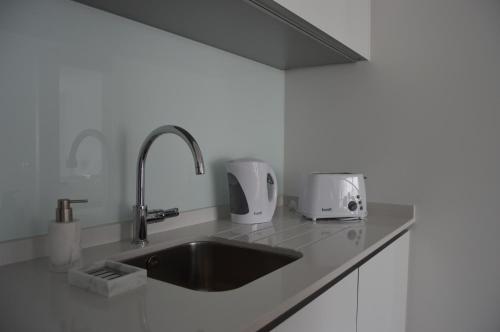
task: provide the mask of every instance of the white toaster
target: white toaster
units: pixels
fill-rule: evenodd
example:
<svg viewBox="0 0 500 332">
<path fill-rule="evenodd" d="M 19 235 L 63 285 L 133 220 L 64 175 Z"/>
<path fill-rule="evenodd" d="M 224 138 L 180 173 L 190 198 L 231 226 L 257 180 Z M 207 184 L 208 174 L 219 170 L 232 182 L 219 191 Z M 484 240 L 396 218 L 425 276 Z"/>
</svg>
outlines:
<svg viewBox="0 0 500 332">
<path fill-rule="evenodd" d="M 365 218 L 367 215 L 366 192 L 363 174 L 337 173 L 311 173 L 305 178 L 299 200 L 299 211 L 303 216 L 314 220 L 324 218 L 338 218 L 356 220 Z"/>
</svg>

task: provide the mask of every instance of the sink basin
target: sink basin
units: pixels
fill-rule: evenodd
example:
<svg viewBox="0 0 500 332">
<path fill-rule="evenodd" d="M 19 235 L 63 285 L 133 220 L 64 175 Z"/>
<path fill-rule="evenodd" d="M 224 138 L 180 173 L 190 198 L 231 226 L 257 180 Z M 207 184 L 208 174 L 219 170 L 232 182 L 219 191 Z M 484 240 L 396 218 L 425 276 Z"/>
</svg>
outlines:
<svg viewBox="0 0 500 332">
<path fill-rule="evenodd" d="M 217 239 L 218 240 L 204 240 L 194 241 L 122 261 L 123 263 L 146 269 L 148 277 L 194 290 L 211 292 L 232 290 L 240 287 L 280 268 L 302 257 L 301 253 L 291 250 Z"/>
</svg>

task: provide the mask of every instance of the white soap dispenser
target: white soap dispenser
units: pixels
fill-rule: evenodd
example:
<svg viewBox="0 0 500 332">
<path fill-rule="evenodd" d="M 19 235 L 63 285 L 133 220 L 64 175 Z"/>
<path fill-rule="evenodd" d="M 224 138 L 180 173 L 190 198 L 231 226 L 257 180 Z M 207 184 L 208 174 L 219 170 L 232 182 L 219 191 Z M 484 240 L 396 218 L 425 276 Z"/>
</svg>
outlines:
<svg viewBox="0 0 500 332">
<path fill-rule="evenodd" d="M 70 268 L 79 266 L 81 254 L 81 227 L 79 222 L 73 219 L 71 203 L 85 203 L 89 200 L 81 200 L 57 199 L 56 218 L 55 222 L 51 222 L 49 226 L 49 249 L 50 269 L 55 272 L 67 272 Z"/>
</svg>

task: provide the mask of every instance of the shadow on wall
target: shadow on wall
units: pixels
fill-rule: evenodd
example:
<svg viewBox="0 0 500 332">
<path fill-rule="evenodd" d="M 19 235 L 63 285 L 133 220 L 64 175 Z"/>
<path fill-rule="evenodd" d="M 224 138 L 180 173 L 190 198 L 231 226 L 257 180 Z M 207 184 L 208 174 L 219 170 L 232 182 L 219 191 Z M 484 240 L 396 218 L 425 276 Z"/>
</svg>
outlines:
<svg viewBox="0 0 500 332">
<path fill-rule="evenodd" d="M 210 175 L 213 185 L 214 190 L 213 193 L 215 200 L 217 206 L 227 206 L 229 203 L 228 185 L 226 171 L 226 163 L 232 159 L 228 158 L 221 158 L 217 159 L 209 164 Z"/>
<path fill-rule="evenodd" d="M 130 185 L 135 185 L 135 178 L 132 183 L 129 183 L 130 179 L 127 178 L 126 171 L 122 170 L 118 175 L 119 179 L 118 184 L 119 189 L 118 204 L 116 204 L 116 212 L 120 221 L 129 220 L 133 220 L 133 211 L 132 206 L 128 203 L 126 195 L 127 190 Z M 126 131 L 122 128 L 118 134 L 118 142 L 117 154 L 119 157 L 119 163 L 122 165 L 127 165 L 127 160 L 126 155 L 127 147 L 129 143 L 127 139 Z"/>
</svg>

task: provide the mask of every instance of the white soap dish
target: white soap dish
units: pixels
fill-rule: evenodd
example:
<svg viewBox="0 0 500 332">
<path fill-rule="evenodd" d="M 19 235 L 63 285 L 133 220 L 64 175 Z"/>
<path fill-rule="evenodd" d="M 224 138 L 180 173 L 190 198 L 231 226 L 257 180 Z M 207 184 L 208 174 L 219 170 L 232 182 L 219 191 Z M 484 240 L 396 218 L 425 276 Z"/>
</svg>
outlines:
<svg viewBox="0 0 500 332">
<path fill-rule="evenodd" d="M 102 261 L 83 268 L 71 269 L 68 273 L 68 280 L 69 284 L 79 287 L 84 289 L 107 297 L 111 297 L 145 285 L 147 281 L 147 271 L 143 269 L 113 261 Z"/>
</svg>

